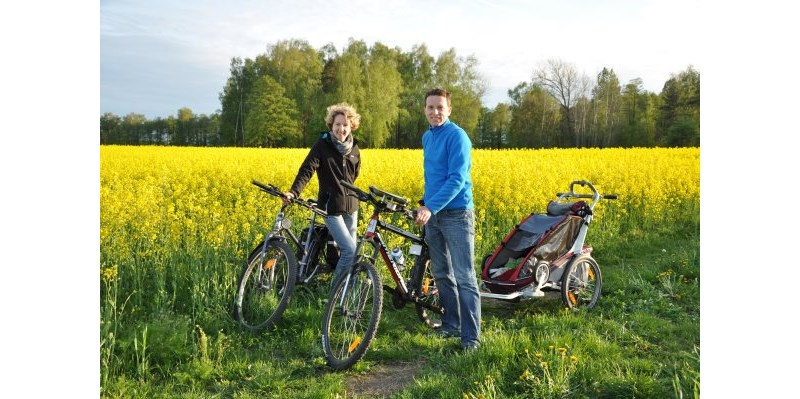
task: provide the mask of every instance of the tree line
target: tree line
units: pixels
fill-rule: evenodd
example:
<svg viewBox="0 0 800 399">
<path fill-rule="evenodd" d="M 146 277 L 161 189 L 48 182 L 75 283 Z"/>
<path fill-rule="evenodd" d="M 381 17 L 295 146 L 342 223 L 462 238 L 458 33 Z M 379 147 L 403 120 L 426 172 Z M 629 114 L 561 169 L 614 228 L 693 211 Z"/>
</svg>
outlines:
<svg viewBox="0 0 800 399">
<path fill-rule="evenodd" d="M 203 146 L 308 147 L 327 129 L 324 122 L 325 107 L 343 101 L 354 105 L 362 116 L 362 124 L 356 134 L 363 148 L 420 148 L 421 134 L 429 127 L 423 113 L 425 92 L 432 87 L 444 87 L 453 94 L 452 119 L 468 132 L 476 148 L 650 147 L 657 146 L 700 146 L 700 75 L 692 66 L 670 77 L 658 94 L 645 91 L 640 78 L 622 84 L 612 68 L 605 68 L 593 78 L 578 72 L 573 64 L 555 59 L 547 60 L 534 69 L 530 80 L 508 90 L 509 102 L 501 102 L 491 109 L 481 103 L 487 85 L 479 71 L 477 58 L 458 56 L 454 48 L 435 56 L 430 55 L 425 44 L 415 45 L 407 52 L 377 42 L 369 47 L 364 41 L 351 39 L 340 53 L 332 43 L 316 49 L 303 40 L 291 39 L 268 45 L 266 52 L 252 59 L 236 57 L 231 60 L 229 77 L 219 96 L 221 109 L 210 115 L 196 115 L 188 108 L 180 108 L 175 116 L 150 120 L 135 112 L 121 117 L 107 112 L 100 117 L 100 144 L 151 144 Z"/>
</svg>

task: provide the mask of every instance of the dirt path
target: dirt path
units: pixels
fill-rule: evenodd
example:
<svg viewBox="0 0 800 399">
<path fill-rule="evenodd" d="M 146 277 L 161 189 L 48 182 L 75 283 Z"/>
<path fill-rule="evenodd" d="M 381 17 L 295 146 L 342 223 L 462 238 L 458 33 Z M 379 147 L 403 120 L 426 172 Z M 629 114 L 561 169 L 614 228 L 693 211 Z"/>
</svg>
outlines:
<svg viewBox="0 0 800 399">
<path fill-rule="evenodd" d="M 359 398 L 379 398 L 389 396 L 404 389 L 407 385 L 412 384 L 418 372 L 426 363 L 426 359 L 420 359 L 408 362 L 395 362 L 383 364 L 379 364 L 371 369 L 367 374 L 353 376 L 347 379 L 346 383 L 346 390 L 348 397 Z"/>
</svg>

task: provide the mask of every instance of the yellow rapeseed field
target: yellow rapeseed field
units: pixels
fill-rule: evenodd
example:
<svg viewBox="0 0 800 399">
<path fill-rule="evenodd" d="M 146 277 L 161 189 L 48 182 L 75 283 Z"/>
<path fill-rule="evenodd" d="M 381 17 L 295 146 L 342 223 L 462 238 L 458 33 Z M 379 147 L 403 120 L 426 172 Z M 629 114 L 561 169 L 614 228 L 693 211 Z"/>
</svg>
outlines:
<svg viewBox="0 0 800 399">
<path fill-rule="evenodd" d="M 101 259 L 103 276 L 112 275 L 115 267 L 132 259 L 156 259 L 170 256 L 176 252 L 198 250 L 229 251 L 240 257 L 268 229 L 280 201 L 261 192 L 249 182 L 253 179 L 288 189 L 308 149 L 269 149 L 100 146 Z M 542 212 L 555 193 L 567 190 L 571 180 L 590 180 L 602 193 L 617 193 L 620 199 L 601 203 L 595 212 L 606 227 L 632 223 L 656 225 L 699 220 L 700 148 L 676 149 L 622 149 L 474 150 L 472 170 L 476 216 L 476 248 L 493 248 L 513 224 L 531 212 Z M 362 173 L 356 183 L 363 188 L 373 185 L 416 201 L 422 194 L 422 151 L 366 149 L 362 151 Z M 315 178 L 303 193 L 303 197 L 316 197 L 317 185 Z M 362 206 L 362 221 L 368 210 Z"/>
</svg>

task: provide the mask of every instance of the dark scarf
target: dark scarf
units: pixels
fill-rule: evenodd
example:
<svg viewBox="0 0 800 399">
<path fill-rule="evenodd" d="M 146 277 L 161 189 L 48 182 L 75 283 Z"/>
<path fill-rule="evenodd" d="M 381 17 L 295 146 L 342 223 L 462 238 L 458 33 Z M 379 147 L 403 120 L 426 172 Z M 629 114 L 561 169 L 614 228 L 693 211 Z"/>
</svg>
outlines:
<svg viewBox="0 0 800 399">
<path fill-rule="evenodd" d="M 339 152 L 343 155 L 348 155 L 352 149 L 353 145 L 353 137 L 352 132 L 348 135 L 344 142 L 340 142 L 336 134 L 331 131 L 330 133 L 332 142 L 336 147 Z"/>
</svg>

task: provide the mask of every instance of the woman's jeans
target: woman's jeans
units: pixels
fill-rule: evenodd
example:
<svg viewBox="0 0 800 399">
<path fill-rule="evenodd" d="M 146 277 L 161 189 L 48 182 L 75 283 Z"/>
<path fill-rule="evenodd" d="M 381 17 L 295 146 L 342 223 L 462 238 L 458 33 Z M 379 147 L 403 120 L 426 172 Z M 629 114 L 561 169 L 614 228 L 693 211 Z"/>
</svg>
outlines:
<svg viewBox="0 0 800 399">
<path fill-rule="evenodd" d="M 480 342 L 481 303 L 474 266 L 474 211 L 470 209 L 440 210 L 436 215 L 432 215 L 426 225 L 426 237 L 432 264 L 432 271 L 439 291 L 440 301 L 445 311 L 442 322 L 442 330 L 450 332 L 460 332 L 462 346 L 473 346 Z"/>
<path fill-rule="evenodd" d="M 358 214 L 358 210 L 350 214 L 325 216 L 325 223 L 330 233 L 337 245 L 340 251 L 340 258 L 335 268 L 336 272 L 331 284 L 341 275 L 350 270 L 351 265 L 354 261 L 356 246 L 356 229 Z"/>
</svg>

